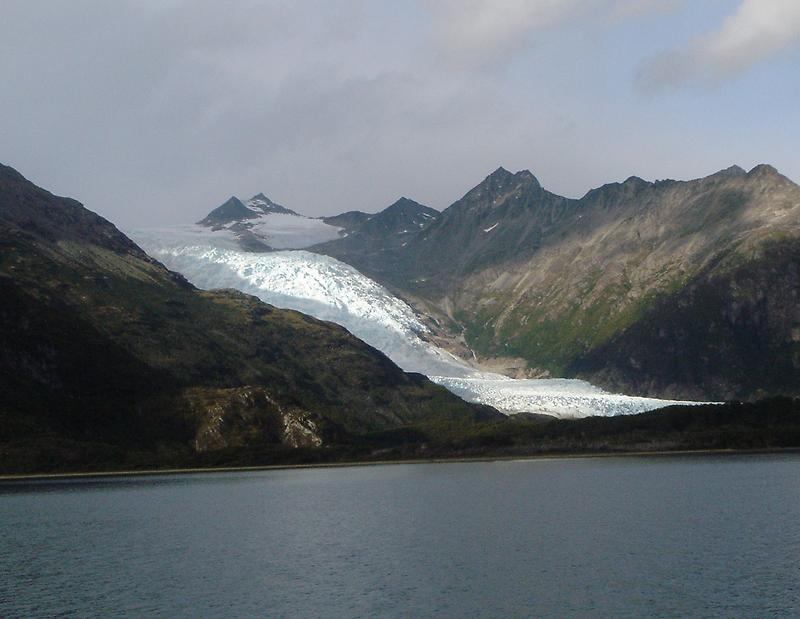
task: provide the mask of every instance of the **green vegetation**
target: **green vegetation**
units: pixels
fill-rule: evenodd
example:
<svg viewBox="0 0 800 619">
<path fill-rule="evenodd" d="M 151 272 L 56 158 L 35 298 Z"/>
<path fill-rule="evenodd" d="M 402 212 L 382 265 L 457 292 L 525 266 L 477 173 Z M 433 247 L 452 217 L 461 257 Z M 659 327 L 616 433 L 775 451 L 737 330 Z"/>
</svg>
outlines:
<svg viewBox="0 0 800 619">
<path fill-rule="evenodd" d="M 341 435 L 336 442 L 322 447 L 292 447 L 272 442 L 256 442 L 204 452 L 196 452 L 183 445 L 182 449 L 138 450 L 100 442 L 80 442 L 57 437 L 29 440 L 0 448 L 0 471 L 7 473 L 32 473 L 252 466 L 391 461 L 411 459 L 490 458 L 556 455 L 590 455 L 721 450 L 768 450 L 800 448 L 800 399 L 774 398 L 754 403 L 733 403 L 692 407 L 673 407 L 632 416 L 598 417 L 575 420 L 555 420 L 523 415 L 508 418 L 475 422 L 463 418 L 423 423 L 353 436 Z"/>
<path fill-rule="evenodd" d="M 87 467 L 103 464 L 181 461 L 219 450 L 298 448 L 336 443 L 342 437 L 392 429 L 419 422 L 484 419 L 500 416 L 494 409 L 467 403 L 421 375 L 405 373 L 386 357 L 339 326 L 265 304 L 236 291 L 199 291 L 146 255 L 112 225 L 72 200 L 56 197 L 32 185 L 14 171 L 0 166 L 0 439 L 0 470 Z"/>
<path fill-rule="evenodd" d="M 336 240 L 326 250 L 400 292 L 457 319 L 455 334 L 463 331 L 467 343 L 482 356 L 524 358 L 530 367 L 562 376 L 584 378 L 605 387 L 658 396 L 707 399 L 750 399 L 770 394 L 800 394 L 800 317 L 797 300 L 800 296 L 800 187 L 767 166 L 760 166 L 748 173 L 735 167 L 696 181 L 651 183 L 635 178 L 594 189 L 576 201 L 545 192 L 529 172 L 509 173 L 501 168 L 440 214 L 437 221 L 402 247 L 364 255 Z"/>
<path fill-rule="evenodd" d="M 554 375 L 565 376 L 572 364 L 642 319 L 659 300 L 668 297 L 671 291 L 679 289 L 680 285 L 677 281 L 659 290 L 651 290 L 638 299 L 623 301 L 631 286 L 622 284 L 606 289 L 598 300 L 585 307 L 576 300 L 563 312 L 553 312 L 543 305 L 520 307 L 505 318 L 500 328 L 496 328 L 497 316 L 488 309 L 481 310 L 473 318 L 463 310 L 456 315 L 465 327 L 465 339 L 472 349 L 485 356 L 517 356 L 526 360 L 529 366 L 547 370 Z M 505 304 L 497 303 L 496 307 L 501 309 Z M 588 284 L 587 289 L 592 290 L 594 285 Z"/>
<path fill-rule="evenodd" d="M 631 416 L 595 417 L 577 420 L 533 421 L 511 418 L 505 422 L 486 422 L 452 435 L 442 445 L 443 450 L 465 455 L 485 453 L 511 455 L 525 455 L 563 453 L 650 452 L 657 451 L 763 449 L 800 447 L 800 399 L 775 398 L 754 403 L 733 402 L 722 405 L 676 406 Z"/>
<path fill-rule="evenodd" d="M 800 321 L 797 298 L 800 269 L 800 238 L 769 240 L 759 242 L 758 252 L 745 259 L 741 251 L 731 252 L 717 262 L 711 263 L 674 292 L 657 300 L 635 323 L 573 362 L 566 370 L 570 374 L 601 378 L 612 389 L 714 399 L 744 398 L 754 399 L 777 393 L 796 395 L 800 386 L 800 344 L 796 329 Z M 696 388 L 676 390 L 674 385 L 692 385 Z"/>
</svg>

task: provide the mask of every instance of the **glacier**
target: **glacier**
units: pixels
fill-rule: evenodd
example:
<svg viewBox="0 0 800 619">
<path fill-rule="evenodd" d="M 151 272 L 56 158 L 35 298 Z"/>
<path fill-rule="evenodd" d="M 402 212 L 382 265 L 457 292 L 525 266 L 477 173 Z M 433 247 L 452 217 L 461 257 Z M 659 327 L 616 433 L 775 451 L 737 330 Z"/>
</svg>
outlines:
<svg viewBox="0 0 800 619">
<path fill-rule="evenodd" d="M 481 371 L 431 342 L 429 329 L 409 305 L 354 268 L 333 258 L 303 250 L 322 236 L 332 235 L 332 231 L 320 228 L 321 221 L 301 216 L 271 214 L 254 230 L 267 242 L 296 249 L 259 253 L 240 250 L 235 234 L 227 229 L 211 230 L 195 225 L 133 230 L 129 234 L 142 248 L 169 268 L 180 273 L 200 289 L 233 288 L 255 296 L 277 307 L 297 310 L 323 320 L 335 322 L 386 355 L 406 371 L 419 372 L 468 401 L 491 405 L 508 414 L 529 412 L 547 414 L 562 418 L 639 413 L 682 402 L 608 393 L 585 381 L 569 379 L 516 379 Z"/>
<path fill-rule="evenodd" d="M 327 224 L 321 220 L 291 214 L 272 213 L 259 217 L 255 222 L 249 220 L 252 232 L 263 239 L 266 244 L 275 249 L 294 249 L 310 246 L 339 238 L 341 229 Z"/>
<path fill-rule="evenodd" d="M 451 354 L 425 341 L 424 337 L 429 331 L 407 304 L 352 267 L 335 259 L 302 250 L 255 253 L 240 251 L 221 234 L 204 232 L 191 241 L 185 230 L 161 230 L 134 231 L 133 237 L 148 253 L 202 289 L 234 288 L 257 297 L 277 307 L 297 310 L 321 319 L 342 325 L 355 335 L 386 354 L 403 369 L 428 375 L 469 376 L 470 368 Z"/>
</svg>

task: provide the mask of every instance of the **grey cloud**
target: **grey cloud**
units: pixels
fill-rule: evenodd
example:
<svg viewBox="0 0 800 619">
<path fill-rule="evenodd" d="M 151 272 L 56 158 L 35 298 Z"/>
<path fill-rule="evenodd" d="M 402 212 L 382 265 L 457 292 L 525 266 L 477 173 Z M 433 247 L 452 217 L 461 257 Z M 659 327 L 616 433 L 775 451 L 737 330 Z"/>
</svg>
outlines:
<svg viewBox="0 0 800 619">
<path fill-rule="evenodd" d="M 716 86 L 743 73 L 756 64 L 800 44 L 800 3 L 795 0 L 743 0 L 733 14 L 729 16 L 719 28 L 690 43 L 686 48 L 673 50 L 652 59 L 642 66 L 637 76 L 637 84 L 644 92 L 654 92 L 688 85 L 698 87 Z"/>
<path fill-rule="evenodd" d="M 238 1 L 222 7 L 218 2 L 173 0 L 40 2 L 5 0 L 0 35 L 0 159 L 55 193 L 72 196 L 124 227 L 193 221 L 233 193 L 246 197 L 262 191 L 297 211 L 316 216 L 352 209 L 377 210 L 404 194 L 442 209 L 498 165 L 516 169 L 530 167 L 549 188 L 570 195 L 580 195 L 592 184 L 639 172 L 640 152 L 659 138 L 651 133 L 652 119 L 625 113 L 624 121 L 596 122 L 598 111 L 581 82 L 558 82 L 565 51 L 556 46 L 536 69 L 537 79 L 511 79 L 501 70 L 479 70 L 442 61 L 431 49 L 439 42 L 438 18 L 427 8 L 357 0 L 285 2 Z M 554 27 L 597 10 L 612 20 L 629 13 L 624 0 L 575 0 L 524 19 L 516 45 L 537 28 Z M 652 156 L 647 165 L 660 174 L 673 174 L 676 146 Z M 495 42 L 480 47 L 482 54 L 500 54 Z M 601 157 L 586 144 L 607 144 Z M 651 1 L 648 10 L 666 6 L 659 0 Z"/>
<path fill-rule="evenodd" d="M 375 210 L 410 192 L 441 206 L 456 198 L 465 169 L 474 170 L 475 178 L 496 166 L 502 150 L 520 142 L 512 116 L 524 114 L 518 105 L 498 105 L 493 77 L 453 74 L 421 59 L 412 43 L 393 54 L 379 25 L 364 33 L 365 4 L 358 2 L 288 4 L 235 3 L 221 12 L 216 2 L 108 3 L 86 2 L 45 5 L 14 3 L 14 27 L 0 27 L 5 54 L 0 58 L 0 73 L 15 86 L 0 93 L 2 159 L 53 191 L 74 196 L 124 226 L 185 221 L 197 218 L 231 193 L 248 194 L 263 191 L 305 213 L 315 215 L 353 208 Z"/>
<path fill-rule="evenodd" d="M 682 4 L 684 0 L 506 0 L 499 2 L 495 0 L 428 0 L 426 4 L 435 20 L 440 44 L 446 57 L 457 64 L 480 65 L 506 57 L 509 53 L 534 42 L 537 32 L 590 16 L 596 20 L 608 22 L 637 17 L 656 11 L 674 10 Z"/>
</svg>

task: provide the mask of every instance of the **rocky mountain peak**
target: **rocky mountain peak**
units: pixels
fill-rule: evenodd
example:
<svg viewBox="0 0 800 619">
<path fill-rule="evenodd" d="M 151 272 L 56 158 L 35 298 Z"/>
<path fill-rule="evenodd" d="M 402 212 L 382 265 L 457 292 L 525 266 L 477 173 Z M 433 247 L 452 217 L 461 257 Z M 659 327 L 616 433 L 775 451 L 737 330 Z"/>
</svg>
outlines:
<svg viewBox="0 0 800 619">
<path fill-rule="evenodd" d="M 405 234 L 422 227 L 435 220 L 439 212 L 435 210 L 406 197 L 402 197 L 382 211 L 371 217 L 362 230 L 363 234 L 380 230 L 384 232 L 388 231 L 399 234 Z"/>
<path fill-rule="evenodd" d="M 264 214 L 273 213 L 296 215 L 299 215 L 297 213 L 273 201 L 262 193 L 258 193 L 246 202 L 247 207 L 259 211 Z"/>
<path fill-rule="evenodd" d="M 531 183 L 536 186 L 540 186 L 538 179 L 528 170 L 523 170 L 513 173 L 500 166 L 486 178 L 482 184 L 487 184 L 501 186 L 513 182 L 522 182 Z"/>
<path fill-rule="evenodd" d="M 197 223 L 204 226 L 218 228 L 234 222 L 241 222 L 245 220 L 256 219 L 264 215 L 275 213 L 294 215 L 299 214 L 274 202 L 261 192 L 244 202 L 235 196 L 231 196 L 226 202 L 213 210 L 203 219 Z"/>
<path fill-rule="evenodd" d="M 240 199 L 235 196 L 231 196 L 227 201 L 222 204 L 219 208 L 227 207 L 228 208 L 238 208 L 245 205 Z"/>
<path fill-rule="evenodd" d="M 780 177 L 782 176 L 775 167 L 768 164 L 759 164 L 754 167 L 748 172 L 748 176 L 761 177 Z"/>
<path fill-rule="evenodd" d="M 502 167 L 499 167 L 468 193 L 464 198 L 471 201 L 480 201 L 488 199 L 493 199 L 512 192 L 517 189 L 525 191 L 541 189 L 541 186 L 535 176 L 529 170 L 523 170 L 516 173 L 512 173 Z"/>
<path fill-rule="evenodd" d="M 759 164 L 754 167 L 742 177 L 748 181 L 764 188 L 781 188 L 795 192 L 800 190 L 800 186 L 793 180 L 784 175 L 771 165 L 767 164 Z"/>
<path fill-rule="evenodd" d="M 737 177 L 746 175 L 746 171 L 741 167 L 735 164 L 717 173 L 718 176 Z"/>
<path fill-rule="evenodd" d="M 427 211 L 429 208 L 411 199 L 404 197 L 402 197 L 385 209 L 384 212 L 393 211 Z"/>
<path fill-rule="evenodd" d="M 198 222 L 199 225 L 208 226 L 222 226 L 228 223 L 244 219 L 251 219 L 259 216 L 235 196 L 231 196 L 227 201 L 210 212 L 205 218 Z"/>
<path fill-rule="evenodd" d="M 542 187 L 538 180 L 528 169 L 522 170 L 514 174 L 514 178 L 530 184 L 531 186 L 539 188 Z"/>
<path fill-rule="evenodd" d="M 514 175 L 509 171 L 504 168 L 505 167 L 500 166 L 490 174 L 486 177 L 488 181 L 490 179 L 496 181 L 500 181 L 509 179 Z"/>
<path fill-rule="evenodd" d="M 596 188 L 589 190 L 582 199 L 591 202 L 599 201 L 612 205 L 619 199 L 632 197 L 655 185 L 637 176 L 631 176 L 622 182 L 618 182 L 608 183 Z M 658 182 L 654 183 L 657 187 Z"/>
<path fill-rule="evenodd" d="M 635 189 L 639 189 L 647 187 L 651 184 L 650 183 L 638 176 L 632 175 L 625 180 L 622 184 L 623 186 L 630 187 Z"/>
<path fill-rule="evenodd" d="M 85 209 L 80 203 L 72 199 L 56 196 L 34 184 L 13 168 L 0 164 L 0 233 L 7 233 L 11 230 L 15 230 L 27 239 L 50 243 L 60 239 L 90 244 L 152 262 L 139 248 L 106 219 Z"/>
</svg>

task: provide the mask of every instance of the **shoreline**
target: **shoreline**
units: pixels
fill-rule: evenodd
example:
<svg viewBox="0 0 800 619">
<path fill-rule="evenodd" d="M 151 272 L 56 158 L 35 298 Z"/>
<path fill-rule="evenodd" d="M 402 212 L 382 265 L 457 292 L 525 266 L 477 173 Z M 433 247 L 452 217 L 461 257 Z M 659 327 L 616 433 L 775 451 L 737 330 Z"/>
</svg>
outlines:
<svg viewBox="0 0 800 619">
<path fill-rule="evenodd" d="M 0 474 L 0 484 L 11 482 L 30 481 L 57 481 L 61 480 L 144 476 L 151 477 L 173 475 L 187 475 L 221 473 L 337 468 L 350 468 L 354 467 L 432 464 L 449 464 L 479 462 L 496 462 L 606 458 L 685 456 L 742 455 L 800 454 L 800 447 L 744 449 L 716 449 L 645 451 L 594 453 L 512 455 L 508 456 L 443 457 L 426 459 L 422 458 L 387 460 L 335 462 L 326 463 L 287 464 L 217 467 L 190 467 L 155 469 L 125 469 L 87 472 Z"/>
</svg>

